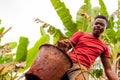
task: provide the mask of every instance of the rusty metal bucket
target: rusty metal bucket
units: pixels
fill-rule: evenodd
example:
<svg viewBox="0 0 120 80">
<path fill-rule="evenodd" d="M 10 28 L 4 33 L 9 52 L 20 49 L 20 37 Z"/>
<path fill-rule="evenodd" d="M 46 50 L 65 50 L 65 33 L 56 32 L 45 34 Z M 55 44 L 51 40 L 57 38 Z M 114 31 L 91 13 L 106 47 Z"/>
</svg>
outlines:
<svg viewBox="0 0 120 80">
<path fill-rule="evenodd" d="M 30 69 L 27 71 L 25 75 L 26 79 L 27 80 L 60 80 L 64 74 L 65 74 L 68 69 L 72 67 L 72 62 L 68 55 L 64 52 L 55 46 L 50 44 L 45 44 L 41 46 L 40 45 L 40 49 L 36 58 Z"/>
</svg>

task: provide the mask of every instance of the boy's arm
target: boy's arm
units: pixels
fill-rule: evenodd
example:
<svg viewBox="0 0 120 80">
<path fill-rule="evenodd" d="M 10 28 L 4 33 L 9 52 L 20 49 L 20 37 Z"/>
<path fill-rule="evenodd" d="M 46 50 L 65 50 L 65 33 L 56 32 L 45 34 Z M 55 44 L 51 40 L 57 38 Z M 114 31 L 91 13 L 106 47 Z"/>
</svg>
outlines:
<svg viewBox="0 0 120 80">
<path fill-rule="evenodd" d="M 118 80 L 118 78 L 116 74 L 112 71 L 110 63 L 110 59 L 109 58 L 101 57 L 101 60 L 104 67 L 105 73 L 109 80 Z"/>
</svg>

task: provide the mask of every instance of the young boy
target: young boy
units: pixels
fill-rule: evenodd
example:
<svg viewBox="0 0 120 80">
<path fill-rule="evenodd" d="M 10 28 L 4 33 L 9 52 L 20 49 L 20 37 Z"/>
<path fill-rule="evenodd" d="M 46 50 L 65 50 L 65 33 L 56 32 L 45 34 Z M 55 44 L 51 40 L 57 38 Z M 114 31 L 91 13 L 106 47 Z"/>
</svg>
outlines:
<svg viewBox="0 0 120 80">
<path fill-rule="evenodd" d="M 108 26 L 108 21 L 105 16 L 101 15 L 99 15 L 95 17 L 92 28 L 92 34 L 85 33 L 81 32 L 77 32 L 74 34 L 73 35 L 70 39 L 71 40 L 67 39 L 61 40 L 59 41 L 57 46 L 63 50 L 63 51 L 67 52 L 69 49 L 74 47 L 70 53 L 69 56 L 71 59 L 73 63 L 73 67 L 69 70 L 68 70 L 67 74 L 69 78 L 69 80 L 89 80 L 88 75 L 89 77 L 88 72 L 82 72 L 80 75 L 80 73 L 82 70 L 87 71 L 95 61 L 97 57 L 99 57 L 100 56 L 102 63 L 103 64 L 105 73 L 109 80 L 118 80 L 118 78 L 112 70 L 111 68 L 110 61 L 110 53 L 108 48 L 106 44 L 102 42 L 99 38 L 100 36 L 105 30 Z"/>
</svg>

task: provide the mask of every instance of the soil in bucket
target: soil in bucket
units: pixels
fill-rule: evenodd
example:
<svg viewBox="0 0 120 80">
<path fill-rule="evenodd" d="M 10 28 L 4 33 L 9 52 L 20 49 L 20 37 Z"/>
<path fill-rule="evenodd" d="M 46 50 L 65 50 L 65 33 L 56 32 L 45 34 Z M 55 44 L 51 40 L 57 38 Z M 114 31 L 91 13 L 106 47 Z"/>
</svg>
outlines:
<svg viewBox="0 0 120 80">
<path fill-rule="evenodd" d="M 26 73 L 25 75 L 26 79 L 27 80 L 60 80 L 67 71 L 68 69 L 72 67 L 72 62 L 68 55 L 60 49 L 57 47 L 53 45 L 49 44 L 45 44 L 41 46 L 40 47 L 40 48 L 37 56 L 34 62 L 30 68 Z"/>
</svg>

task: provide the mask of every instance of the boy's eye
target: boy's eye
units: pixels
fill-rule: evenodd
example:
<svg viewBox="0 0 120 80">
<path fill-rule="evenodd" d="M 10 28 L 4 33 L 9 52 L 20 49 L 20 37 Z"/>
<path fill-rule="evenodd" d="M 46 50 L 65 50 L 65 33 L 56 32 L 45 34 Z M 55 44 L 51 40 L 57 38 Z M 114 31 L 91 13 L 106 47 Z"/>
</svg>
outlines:
<svg viewBox="0 0 120 80">
<path fill-rule="evenodd" d="M 99 25 L 104 26 L 104 24 L 102 23 Z"/>
<path fill-rule="evenodd" d="M 96 22 L 95 25 L 98 25 L 100 23 Z"/>
<path fill-rule="evenodd" d="M 98 23 L 95 23 L 96 26 Z"/>
<path fill-rule="evenodd" d="M 104 26 L 104 24 L 102 23 L 96 22 L 95 25 L 101 24 L 99 25 Z"/>
</svg>

